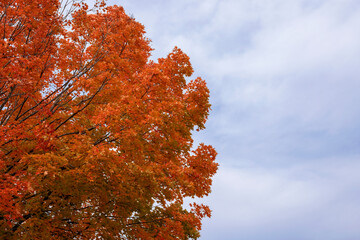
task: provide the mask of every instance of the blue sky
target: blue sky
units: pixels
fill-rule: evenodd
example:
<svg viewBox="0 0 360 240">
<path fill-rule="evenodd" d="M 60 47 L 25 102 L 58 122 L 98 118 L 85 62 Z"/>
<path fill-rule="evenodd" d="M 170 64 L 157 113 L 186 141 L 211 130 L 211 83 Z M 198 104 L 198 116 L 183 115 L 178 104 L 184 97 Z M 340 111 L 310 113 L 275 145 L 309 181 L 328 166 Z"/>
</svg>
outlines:
<svg viewBox="0 0 360 240">
<path fill-rule="evenodd" d="M 108 4 L 122 5 L 128 14 L 132 15 L 146 27 L 147 35 L 152 41 L 154 58 L 166 56 L 176 45 L 189 55 L 195 70 L 194 77 L 200 76 L 206 79 L 211 92 L 212 111 L 205 131 L 195 135 L 196 141 L 211 144 L 218 150 L 219 173 L 214 177 L 213 192 L 204 200 L 213 210 L 213 217 L 204 221 L 201 239 L 288 240 L 360 240 L 360 1 L 356 0 L 184 0 L 109 0 Z"/>
</svg>

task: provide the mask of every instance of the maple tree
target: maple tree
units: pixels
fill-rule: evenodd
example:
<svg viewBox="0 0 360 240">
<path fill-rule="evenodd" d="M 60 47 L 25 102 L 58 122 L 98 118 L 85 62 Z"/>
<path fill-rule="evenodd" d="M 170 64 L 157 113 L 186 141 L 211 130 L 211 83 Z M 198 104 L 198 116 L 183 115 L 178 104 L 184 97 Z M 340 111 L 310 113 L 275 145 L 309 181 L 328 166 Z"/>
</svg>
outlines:
<svg viewBox="0 0 360 240">
<path fill-rule="evenodd" d="M 210 146 L 201 144 L 195 149 L 193 145 L 192 130 L 202 130 L 210 110 L 208 87 L 203 79 L 185 80 L 194 73 L 188 56 L 176 47 L 167 57 L 153 61 L 149 60 L 151 49 L 143 26 L 125 13 L 121 6 L 108 6 L 102 1 L 97 1 L 92 10 L 83 2 L 51 0 L 0 0 L 0 214 L 0 239 L 186 239 L 198 237 L 202 218 L 211 216 L 208 206 L 193 203 L 190 208 L 184 207 L 184 197 L 202 197 L 210 193 L 211 177 L 215 174 L 218 165 L 215 161 L 216 151 Z"/>
</svg>

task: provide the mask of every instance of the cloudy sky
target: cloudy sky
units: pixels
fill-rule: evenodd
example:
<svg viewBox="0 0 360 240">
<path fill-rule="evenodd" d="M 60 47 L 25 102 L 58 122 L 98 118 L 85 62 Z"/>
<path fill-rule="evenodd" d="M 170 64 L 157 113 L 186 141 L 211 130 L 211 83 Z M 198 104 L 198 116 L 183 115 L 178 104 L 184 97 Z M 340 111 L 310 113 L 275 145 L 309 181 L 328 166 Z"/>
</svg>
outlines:
<svg viewBox="0 0 360 240">
<path fill-rule="evenodd" d="M 213 217 L 204 221 L 201 239 L 208 240 L 222 239 L 267 240 L 360 240 L 360 0 L 170 0 L 108 0 L 108 4 L 122 5 L 128 13 L 145 25 L 148 37 L 152 40 L 154 58 L 166 56 L 174 46 L 178 46 L 189 55 L 195 70 L 194 77 L 200 76 L 207 80 L 211 93 L 212 112 L 205 131 L 195 136 L 196 141 L 211 144 L 217 149 L 220 168 L 214 179 L 212 194 L 204 200 L 213 210 Z"/>
</svg>

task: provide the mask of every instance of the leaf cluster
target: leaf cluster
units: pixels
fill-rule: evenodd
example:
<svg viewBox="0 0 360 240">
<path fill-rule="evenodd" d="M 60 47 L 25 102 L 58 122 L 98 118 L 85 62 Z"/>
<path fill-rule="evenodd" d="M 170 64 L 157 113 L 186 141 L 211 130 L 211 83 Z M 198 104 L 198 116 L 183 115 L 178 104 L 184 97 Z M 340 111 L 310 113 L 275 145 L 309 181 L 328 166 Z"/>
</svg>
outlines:
<svg viewBox="0 0 360 240">
<path fill-rule="evenodd" d="M 217 170 L 216 151 L 210 146 L 203 144 L 193 147 L 192 131 L 203 129 L 210 110 L 209 91 L 204 80 L 198 78 L 186 82 L 193 72 L 189 57 L 176 47 L 167 57 L 154 62 L 149 60 L 151 48 L 142 25 L 127 15 L 122 7 L 105 5 L 104 1 L 98 1 L 92 11 L 84 2 L 49 0 L 1 0 L 0 5 L 0 223 L 0 238 L 5 239 L 193 239 L 198 238 L 202 217 L 211 217 L 208 206 L 194 204 L 190 210 L 183 208 L 184 197 L 202 197 L 210 193 L 211 178 Z"/>
</svg>

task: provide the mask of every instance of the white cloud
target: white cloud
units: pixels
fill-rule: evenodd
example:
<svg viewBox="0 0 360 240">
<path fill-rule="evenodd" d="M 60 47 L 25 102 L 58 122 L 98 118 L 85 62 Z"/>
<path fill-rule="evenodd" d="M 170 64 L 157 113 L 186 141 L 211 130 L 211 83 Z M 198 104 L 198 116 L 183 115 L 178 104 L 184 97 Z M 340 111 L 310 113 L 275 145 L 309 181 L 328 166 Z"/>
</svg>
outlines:
<svg viewBox="0 0 360 240">
<path fill-rule="evenodd" d="M 207 199 L 214 210 L 214 217 L 204 225 L 204 239 L 245 239 L 249 240 L 276 239 L 308 240 L 321 239 L 347 240 L 360 239 L 360 208 L 358 204 L 360 197 L 359 161 L 360 147 L 360 109 L 357 105 L 360 101 L 360 2 L 356 0 L 212 0 L 198 1 L 194 0 L 174 1 L 156 0 L 152 1 L 138 0 L 124 0 L 118 3 L 123 4 L 128 13 L 132 13 L 140 22 L 144 23 L 155 48 L 154 57 L 164 56 L 176 45 L 182 48 L 191 58 L 196 74 L 204 77 L 210 86 L 213 109 L 205 133 L 195 135 L 197 140 L 213 144 L 219 153 L 220 171 L 214 180 L 214 193 Z"/>
</svg>

